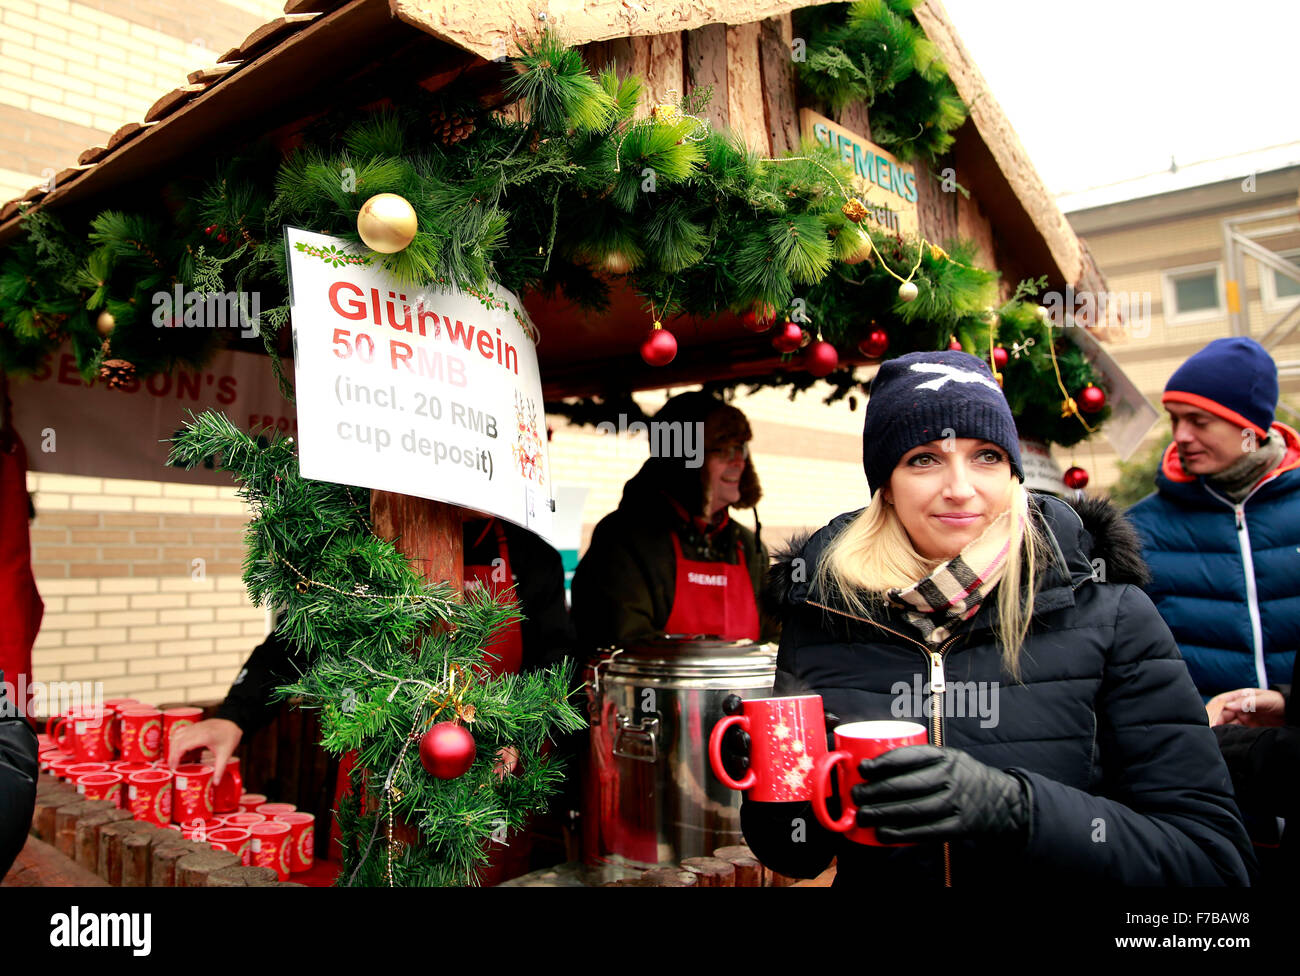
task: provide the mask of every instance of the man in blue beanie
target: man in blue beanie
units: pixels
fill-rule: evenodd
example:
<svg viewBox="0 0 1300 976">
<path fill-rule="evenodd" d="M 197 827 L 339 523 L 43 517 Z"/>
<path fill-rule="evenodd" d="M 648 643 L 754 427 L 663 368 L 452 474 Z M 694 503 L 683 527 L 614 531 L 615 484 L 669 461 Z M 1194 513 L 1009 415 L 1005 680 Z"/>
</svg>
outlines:
<svg viewBox="0 0 1300 976">
<path fill-rule="evenodd" d="M 1139 502 L 1128 512 L 1140 535 L 1153 577 L 1147 590 L 1176 639 L 1196 685 L 1206 699 L 1236 690 L 1267 689 L 1289 681 L 1300 637 L 1300 438 L 1294 429 L 1273 420 L 1279 385 L 1275 363 L 1261 345 L 1246 336 L 1216 339 L 1186 361 L 1169 379 L 1162 400 L 1172 420 L 1173 438 L 1156 477 L 1156 492 Z"/>
</svg>

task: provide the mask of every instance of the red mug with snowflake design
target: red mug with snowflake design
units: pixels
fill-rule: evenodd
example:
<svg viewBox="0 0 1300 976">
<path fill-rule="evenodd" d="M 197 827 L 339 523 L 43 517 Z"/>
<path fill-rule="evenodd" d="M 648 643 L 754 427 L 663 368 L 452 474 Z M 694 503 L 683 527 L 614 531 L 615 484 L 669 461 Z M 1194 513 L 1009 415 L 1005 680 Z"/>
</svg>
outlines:
<svg viewBox="0 0 1300 976">
<path fill-rule="evenodd" d="M 812 798 L 812 774 L 816 761 L 827 752 L 825 724 L 822 699 L 819 695 L 744 700 L 742 714 L 725 717 L 715 725 L 709 740 L 709 757 L 715 775 L 731 789 L 747 791 L 750 799 L 761 802 L 807 801 Z M 749 769 L 739 781 L 727 774 L 722 762 L 721 747 L 723 737 L 731 726 L 738 726 L 750 735 L 751 749 Z"/>
<path fill-rule="evenodd" d="M 865 781 L 858 772 L 862 760 L 873 759 L 896 748 L 928 743 L 927 728 L 917 723 L 890 720 L 853 722 L 839 725 L 834 730 L 836 749 L 820 758 L 813 773 L 813 810 L 820 823 L 827 829 L 846 834 L 848 839 L 857 843 L 872 846 L 912 846 L 907 844 L 891 845 L 878 841 L 874 828 L 863 828 L 856 825 L 857 809 L 850 796 L 852 787 Z M 831 794 L 830 771 L 838 766 L 839 792 L 843 812 L 838 820 L 832 820 L 827 809 L 827 797 Z"/>
</svg>

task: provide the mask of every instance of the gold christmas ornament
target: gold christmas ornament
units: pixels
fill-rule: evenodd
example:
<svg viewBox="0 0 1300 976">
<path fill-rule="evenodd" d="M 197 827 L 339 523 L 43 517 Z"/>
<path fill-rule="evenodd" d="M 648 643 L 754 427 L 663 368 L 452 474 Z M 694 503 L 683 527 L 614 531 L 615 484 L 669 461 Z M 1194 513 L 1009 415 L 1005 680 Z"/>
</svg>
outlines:
<svg viewBox="0 0 1300 976">
<path fill-rule="evenodd" d="M 1061 416 L 1063 419 L 1072 415 L 1077 415 L 1079 411 L 1076 400 L 1072 397 L 1067 397 L 1062 401 L 1061 408 Z"/>
<path fill-rule="evenodd" d="M 861 222 L 868 213 L 867 206 L 858 198 L 854 197 L 847 201 L 841 208 L 842 212 L 846 218 L 856 224 Z"/>
<path fill-rule="evenodd" d="M 933 260 L 937 261 L 949 258 L 948 253 L 942 248 L 937 245 L 931 244 L 930 249 L 931 256 Z"/>
<path fill-rule="evenodd" d="M 656 121 L 669 123 L 677 121 L 679 114 L 679 110 L 678 106 L 673 104 L 663 103 L 653 107 L 651 111 L 651 117 Z"/>
<path fill-rule="evenodd" d="M 358 232 L 366 246 L 374 251 L 387 254 L 399 252 L 409 245 L 416 234 L 418 228 L 416 212 L 410 203 L 398 194 L 382 193 L 371 197 L 361 206 L 357 219 Z"/>
<path fill-rule="evenodd" d="M 96 324 L 97 330 L 101 336 L 106 337 L 112 333 L 115 327 L 115 318 L 111 313 L 105 310 L 98 316 Z"/>
<path fill-rule="evenodd" d="M 853 250 L 842 259 L 846 264 L 855 265 L 869 259 L 872 253 L 872 244 L 865 231 L 860 228 L 853 228 L 847 232 L 855 243 Z M 851 235 L 856 234 L 856 238 Z"/>
<path fill-rule="evenodd" d="M 898 294 L 901 301 L 909 303 L 916 299 L 920 293 L 918 287 L 913 281 L 906 281 L 899 287 Z"/>
</svg>

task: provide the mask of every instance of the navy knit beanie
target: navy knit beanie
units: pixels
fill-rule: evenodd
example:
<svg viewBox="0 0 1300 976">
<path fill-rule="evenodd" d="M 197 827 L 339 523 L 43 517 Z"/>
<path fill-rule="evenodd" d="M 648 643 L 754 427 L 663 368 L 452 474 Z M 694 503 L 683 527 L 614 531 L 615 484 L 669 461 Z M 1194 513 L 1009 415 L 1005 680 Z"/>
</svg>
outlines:
<svg viewBox="0 0 1300 976">
<path fill-rule="evenodd" d="M 1023 482 L 1018 436 L 1013 417 L 1004 394 L 985 362 L 962 351 L 913 352 L 884 362 L 872 382 L 863 432 L 863 464 L 872 494 L 887 484 L 898 461 L 907 451 L 919 445 L 944 438 L 950 429 L 952 437 L 987 440 L 1006 450 L 1013 473 Z"/>
<path fill-rule="evenodd" d="M 1265 349 L 1256 341 L 1247 337 L 1232 337 L 1214 340 L 1184 362 L 1174 373 L 1166 385 L 1161 402 L 1178 402 L 1199 408 L 1243 428 L 1252 428 L 1262 436 L 1266 436 L 1273 422 L 1279 387 L 1276 364 Z"/>
</svg>

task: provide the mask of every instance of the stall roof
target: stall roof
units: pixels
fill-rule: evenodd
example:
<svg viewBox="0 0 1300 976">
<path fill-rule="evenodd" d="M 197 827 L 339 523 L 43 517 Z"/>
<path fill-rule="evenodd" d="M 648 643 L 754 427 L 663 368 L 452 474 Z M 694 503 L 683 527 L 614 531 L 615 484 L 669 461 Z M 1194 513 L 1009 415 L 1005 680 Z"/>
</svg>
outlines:
<svg viewBox="0 0 1300 976">
<path fill-rule="evenodd" d="M 124 125 L 102 146 L 85 150 L 77 164 L 56 175 L 51 191 L 38 185 L 21 198 L 39 207 L 130 206 L 129 195 L 165 173 L 167 167 L 230 140 L 273 129 L 320 111 L 321 93 L 377 61 L 377 53 L 417 52 L 431 75 L 497 68 L 490 62 L 514 49 L 516 40 L 553 25 L 574 46 L 612 38 L 665 34 L 715 24 L 750 23 L 806 6 L 806 2 L 686 0 L 669 5 L 619 0 L 555 0 L 541 8 L 534 0 L 507 0 L 489 5 L 453 0 L 288 0 L 283 16 L 257 29 L 236 48 L 224 53 L 215 67 L 193 72 L 185 85 L 161 97 L 139 122 Z M 970 108 L 970 120 L 958 131 L 954 154 L 972 173 L 973 188 L 992 224 L 1011 240 L 1021 262 L 1058 285 L 1073 284 L 1077 290 L 1104 290 L 1104 281 L 1085 246 L 1076 236 L 1037 173 L 938 0 L 929 0 L 915 8 L 918 21 L 942 54 L 958 92 Z M 552 341 L 539 350 L 551 395 L 590 394 L 610 380 L 610 371 L 581 377 L 583 364 L 553 354 L 581 343 L 600 358 L 590 339 L 596 328 L 563 302 L 529 299 L 529 310 Z M 682 351 L 697 343 L 710 349 L 693 368 L 689 354 L 674 364 L 672 381 L 685 383 L 726 374 L 753 375 L 778 365 L 767 342 L 751 335 L 738 338 L 728 315 L 713 323 L 696 323 Z M 620 382 L 636 388 L 664 385 L 666 371 L 642 369 L 630 340 L 644 331 L 645 319 L 630 294 L 615 296 L 614 310 L 628 328 L 619 330 Z M 18 200 L 0 207 L 0 247 L 18 233 Z"/>
</svg>

